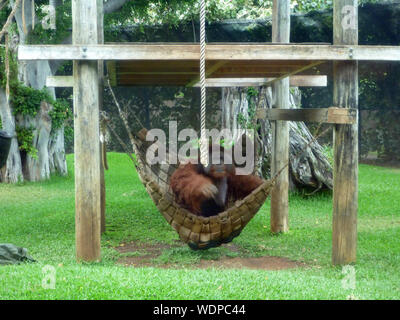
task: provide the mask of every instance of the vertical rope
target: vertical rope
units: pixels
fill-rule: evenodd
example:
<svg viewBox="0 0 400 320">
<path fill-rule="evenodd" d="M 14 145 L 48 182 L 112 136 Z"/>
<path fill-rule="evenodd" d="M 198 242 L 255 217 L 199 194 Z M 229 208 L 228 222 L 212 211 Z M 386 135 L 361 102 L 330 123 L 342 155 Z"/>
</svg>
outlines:
<svg viewBox="0 0 400 320">
<path fill-rule="evenodd" d="M 205 0 L 200 0 L 200 77 L 201 99 L 201 122 L 200 127 L 201 131 L 200 146 L 200 160 L 203 165 L 208 165 L 208 141 L 206 135 L 206 72 L 205 68 L 206 56 L 206 32 L 205 28 L 206 16 L 206 9 Z"/>
</svg>

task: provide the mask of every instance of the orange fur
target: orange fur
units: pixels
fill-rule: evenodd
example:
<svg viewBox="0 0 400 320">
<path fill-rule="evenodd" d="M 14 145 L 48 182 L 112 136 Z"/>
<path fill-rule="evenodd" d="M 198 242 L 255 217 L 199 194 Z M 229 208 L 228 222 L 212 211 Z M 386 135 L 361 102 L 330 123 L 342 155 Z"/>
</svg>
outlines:
<svg viewBox="0 0 400 320">
<path fill-rule="evenodd" d="M 199 215 L 201 214 L 201 203 L 206 200 L 212 198 L 218 191 L 211 178 L 197 172 L 197 165 L 190 163 L 184 165 L 180 165 L 178 169 L 172 174 L 170 181 L 170 186 L 174 193 L 175 194 L 177 203 L 183 206 L 193 213 Z"/>
<path fill-rule="evenodd" d="M 234 200 L 243 199 L 263 183 L 262 179 L 254 175 L 234 175 L 236 174 L 228 176 L 228 191 L 229 197 Z"/>
<path fill-rule="evenodd" d="M 255 189 L 262 184 L 262 180 L 258 177 L 253 175 L 236 175 L 236 170 L 234 165 L 229 165 L 221 164 L 211 165 L 206 168 L 192 163 L 187 163 L 179 167 L 172 175 L 170 181 L 170 186 L 175 195 L 177 203 L 184 207 L 196 215 L 202 215 L 207 216 L 217 214 L 225 209 L 228 198 L 234 200 L 243 199 Z M 223 155 L 223 148 L 218 146 L 221 150 Z M 212 148 L 210 147 L 210 153 L 212 153 Z"/>
</svg>

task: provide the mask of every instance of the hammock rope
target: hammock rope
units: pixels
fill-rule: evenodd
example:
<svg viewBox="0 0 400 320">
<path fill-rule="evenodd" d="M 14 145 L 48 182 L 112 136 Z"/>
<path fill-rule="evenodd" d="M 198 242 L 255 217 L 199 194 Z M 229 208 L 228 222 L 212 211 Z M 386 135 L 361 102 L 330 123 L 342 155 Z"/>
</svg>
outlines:
<svg viewBox="0 0 400 320">
<path fill-rule="evenodd" d="M 136 158 L 134 159 L 127 149 L 125 144 L 107 121 L 107 125 L 123 146 L 136 167 L 139 177 L 156 206 L 165 219 L 176 231 L 182 241 L 188 244 L 191 249 L 195 250 L 212 248 L 231 241 L 238 236 L 247 224 L 259 210 L 269 195 L 278 177 L 289 164 L 289 162 L 282 168 L 269 180 L 265 181 L 249 195 L 243 199 L 231 202 L 226 210 L 216 215 L 209 217 L 198 216 L 190 212 L 175 202 L 174 197 L 169 187 L 169 178 L 178 166 L 169 163 L 152 165 L 146 162 L 146 152 L 148 145 L 146 138 L 147 130 L 135 116 L 142 129 L 134 136 L 129 127 L 129 123 L 126 115 L 118 103 L 108 78 L 108 86 L 128 134 Z M 200 86 L 201 90 L 200 123 L 201 136 L 199 141 L 200 147 L 200 160 L 202 164 L 207 165 L 209 161 L 208 156 L 208 140 L 206 136 L 206 31 L 205 27 L 206 11 L 205 0 L 200 0 Z M 327 130 L 313 138 L 307 145 L 306 149 L 319 137 L 327 132 Z M 302 150 L 299 154 L 307 151 Z"/>
</svg>

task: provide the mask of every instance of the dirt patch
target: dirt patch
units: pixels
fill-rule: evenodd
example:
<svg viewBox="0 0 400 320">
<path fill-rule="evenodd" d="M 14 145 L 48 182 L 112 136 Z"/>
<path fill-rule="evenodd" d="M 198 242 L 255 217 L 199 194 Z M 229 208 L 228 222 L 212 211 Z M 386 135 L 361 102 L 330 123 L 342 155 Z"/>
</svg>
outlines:
<svg viewBox="0 0 400 320">
<path fill-rule="evenodd" d="M 290 260 L 286 258 L 280 257 L 266 256 L 261 257 L 250 257 L 246 258 L 240 257 L 233 258 L 225 257 L 221 259 L 217 260 L 201 260 L 198 266 L 200 268 L 206 268 L 213 267 L 215 268 L 240 269 L 267 270 L 281 270 L 295 268 L 304 267 L 304 265 L 298 262 Z"/>
<path fill-rule="evenodd" d="M 208 268 L 229 269 L 242 269 L 265 270 L 280 270 L 305 267 L 305 264 L 282 257 L 265 256 L 259 257 L 233 257 L 224 256 L 216 260 L 201 259 L 200 262 L 191 266 L 193 268 L 197 268 L 204 269 Z M 171 268 L 180 268 L 181 266 L 174 264 L 157 264 L 152 261 L 159 257 L 163 251 L 168 249 L 182 247 L 182 243 L 174 245 L 158 244 L 144 244 L 133 242 L 123 244 L 115 248 L 119 252 L 124 255 L 117 262 L 117 263 L 132 267 L 148 267 Z M 231 244 L 223 245 L 232 252 L 239 253 L 241 252 L 241 248 L 231 243 Z"/>
<path fill-rule="evenodd" d="M 176 247 L 180 247 L 177 245 L 169 245 L 160 243 L 154 244 L 139 243 L 136 242 L 124 243 L 114 249 L 125 256 L 118 260 L 118 263 L 123 264 L 127 266 L 142 267 L 146 267 L 154 266 L 154 263 L 152 263 L 152 260 L 160 256 L 164 250 L 170 249 Z"/>
</svg>

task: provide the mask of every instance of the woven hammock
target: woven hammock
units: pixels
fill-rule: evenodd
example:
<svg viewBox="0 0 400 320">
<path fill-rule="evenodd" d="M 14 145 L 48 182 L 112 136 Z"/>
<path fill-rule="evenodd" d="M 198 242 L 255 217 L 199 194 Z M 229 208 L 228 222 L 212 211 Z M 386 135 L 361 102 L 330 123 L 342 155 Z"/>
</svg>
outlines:
<svg viewBox="0 0 400 320">
<path fill-rule="evenodd" d="M 166 220 L 176 231 L 182 241 L 188 244 L 191 249 L 195 250 L 212 248 L 231 241 L 238 236 L 247 224 L 259 210 L 270 193 L 275 180 L 266 181 L 245 198 L 230 204 L 228 209 L 216 215 L 208 217 L 197 216 L 185 209 L 174 201 L 174 195 L 170 193 L 169 183 L 170 177 L 178 167 L 169 163 L 149 165 L 146 160 L 146 155 L 149 144 L 146 140 L 147 129 L 143 128 L 133 137 L 129 128 L 129 124 L 116 99 L 108 80 L 109 89 L 114 99 L 131 141 L 136 157 L 135 165 L 139 176 L 147 191 L 159 210 Z M 201 124 L 200 157 L 203 164 L 208 147 L 205 143 L 206 96 L 205 49 L 206 42 L 205 31 L 205 0 L 200 0 L 201 12 L 200 16 L 201 26 L 200 74 L 201 90 Z"/>
<path fill-rule="evenodd" d="M 255 215 L 263 204 L 270 193 L 273 183 L 270 181 L 266 181 L 245 198 L 232 203 L 228 209 L 214 216 L 208 217 L 197 216 L 176 203 L 169 189 L 169 178 L 176 169 L 177 165 L 164 164 L 156 165 L 148 165 L 145 159 L 146 151 L 149 144 L 141 139 L 135 139 L 135 153 L 137 161 L 136 167 L 140 178 L 150 196 L 160 212 L 166 220 L 176 231 L 182 241 L 188 244 L 192 250 L 207 249 L 220 246 L 221 244 L 231 242 L 234 238 L 238 236 L 247 224 Z M 137 136 L 141 137 L 145 136 L 143 130 Z"/>
</svg>

